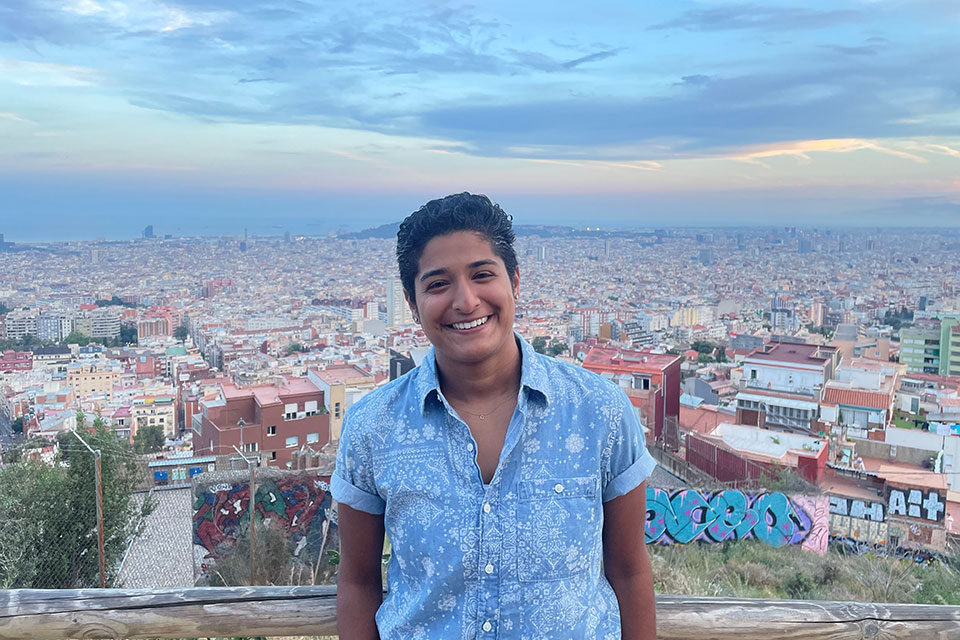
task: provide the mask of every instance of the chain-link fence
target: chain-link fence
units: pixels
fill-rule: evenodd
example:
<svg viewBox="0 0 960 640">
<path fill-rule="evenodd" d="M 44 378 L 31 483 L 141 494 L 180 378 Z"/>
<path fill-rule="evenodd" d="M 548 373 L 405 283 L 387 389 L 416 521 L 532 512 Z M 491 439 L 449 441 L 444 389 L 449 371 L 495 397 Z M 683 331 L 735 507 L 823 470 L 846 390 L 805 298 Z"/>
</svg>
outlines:
<svg viewBox="0 0 960 640">
<path fill-rule="evenodd" d="M 99 586 L 134 588 L 189 587 L 198 584 L 321 584 L 333 581 L 335 554 L 339 544 L 327 477 L 317 470 L 289 472 L 269 469 L 256 469 L 256 544 L 250 545 L 249 474 L 244 471 L 202 474 L 191 484 L 142 490 L 149 462 L 138 456 L 104 424 L 92 429 L 62 434 L 56 442 L 22 443 L 5 455 L 7 462 L 0 469 L 0 588 L 94 588 Z M 254 557 L 254 574 L 251 582 L 250 556 Z"/>
<path fill-rule="evenodd" d="M 118 441 L 114 432 L 99 420 L 91 429 L 63 433 L 54 443 L 42 440 L 22 443 L 6 453 L 7 462 L 0 470 L 0 588 L 67 588 L 113 586 L 122 557 L 133 536 L 138 520 L 150 510 L 151 502 L 133 500 L 132 493 L 140 478 L 139 462 L 126 443 Z"/>
</svg>

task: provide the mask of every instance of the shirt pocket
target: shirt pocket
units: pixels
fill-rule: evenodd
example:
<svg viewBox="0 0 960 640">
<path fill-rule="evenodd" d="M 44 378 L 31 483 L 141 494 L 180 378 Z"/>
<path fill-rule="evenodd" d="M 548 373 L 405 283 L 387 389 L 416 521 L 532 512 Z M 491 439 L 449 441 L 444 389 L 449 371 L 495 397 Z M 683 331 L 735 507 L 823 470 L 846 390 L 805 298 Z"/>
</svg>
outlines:
<svg viewBox="0 0 960 640">
<path fill-rule="evenodd" d="M 566 477 L 520 481 L 518 488 L 518 577 L 521 582 L 536 582 L 566 579 L 583 572 L 590 568 L 601 552 L 602 519 L 596 477 Z"/>
</svg>

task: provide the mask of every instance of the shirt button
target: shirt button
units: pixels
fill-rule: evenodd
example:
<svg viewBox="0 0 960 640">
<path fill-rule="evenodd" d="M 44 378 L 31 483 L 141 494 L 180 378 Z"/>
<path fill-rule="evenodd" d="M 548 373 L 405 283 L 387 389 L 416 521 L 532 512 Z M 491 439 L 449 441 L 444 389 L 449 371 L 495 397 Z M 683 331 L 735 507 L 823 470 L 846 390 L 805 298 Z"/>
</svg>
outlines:
<svg viewBox="0 0 960 640">
<path fill-rule="evenodd" d="M 471 452 L 474 450 L 474 447 L 473 443 L 468 443 L 467 445 L 467 449 L 470 453 Z"/>
<path fill-rule="evenodd" d="M 492 629 L 492 625 L 490 621 L 485 621 L 483 625 L 482 626 L 483 631 L 486 632 L 490 632 Z"/>
<path fill-rule="evenodd" d="M 484 503 L 482 508 L 483 508 L 484 513 L 488 513 L 488 515 L 491 511 L 491 505 L 488 503 Z"/>
<path fill-rule="evenodd" d="M 563 484 L 559 483 L 557 483 L 554 487 L 555 492 L 559 494 L 563 492 L 564 488 Z"/>
<path fill-rule="evenodd" d="M 494 566 L 490 563 L 488 563 L 484 568 L 485 573 L 489 575 L 493 573 L 494 571 Z"/>
</svg>

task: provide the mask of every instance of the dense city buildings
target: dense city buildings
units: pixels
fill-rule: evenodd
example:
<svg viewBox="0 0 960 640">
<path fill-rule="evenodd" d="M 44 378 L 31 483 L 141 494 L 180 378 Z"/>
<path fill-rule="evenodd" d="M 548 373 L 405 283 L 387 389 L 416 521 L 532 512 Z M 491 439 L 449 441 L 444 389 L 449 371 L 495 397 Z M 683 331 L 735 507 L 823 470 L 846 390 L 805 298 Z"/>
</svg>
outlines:
<svg viewBox="0 0 960 640">
<path fill-rule="evenodd" d="M 869 529 L 871 544 L 935 547 L 943 536 L 960 532 L 960 431 L 960 238 L 943 234 L 784 229 L 594 231 L 518 226 L 517 252 L 522 276 L 515 329 L 539 351 L 591 369 L 624 389 L 661 461 L 676 460 L 722 481 L 740 481 L 769 469 L 790 468 L 840 501 L 915 489 L 943 501 L 937 521 L 911 522 L 928 542 L 911 540 L 906 518 Z M 151 456 L 232 459 L 245 469 L 241 454 L 265 466 L 291 468 L 302 457 L 333 455 L 347 410 L 363 396 L 418 365 L 430 347 L 404 299 L 391 238 L 327 237 L 154 238 L 146 237 L 126 242 L 82 242 L 21 245 L 0 255 L 0 450 L 16 446 L 9 424 L 22 424 L 23 436 L 49 439 L 100 418 L 111 423 L 120 437 L 134 442 L 144 430 L 159 431 L 166 447 Z M 836 514 L 836 534 L 858 539 L 849 514 Z"/>
</svg>

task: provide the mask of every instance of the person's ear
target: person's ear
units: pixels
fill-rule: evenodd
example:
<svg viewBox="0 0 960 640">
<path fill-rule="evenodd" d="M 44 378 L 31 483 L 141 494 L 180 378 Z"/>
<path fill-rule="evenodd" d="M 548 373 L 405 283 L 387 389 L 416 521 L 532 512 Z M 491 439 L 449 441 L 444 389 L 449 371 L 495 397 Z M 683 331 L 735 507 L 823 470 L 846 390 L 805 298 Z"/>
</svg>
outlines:
<svg viewBox="0 0 960 640">
<path fill-rule="evenodd" d="M 519 275 L 519 268 L 516 268 L 512 278 L 512 286 L 513 294 L 515 302 L 519 300 L 519 284 L 520 280 Z"/>
<path fill-rule="evenodd" d="M 404 289 L 404 297 L 407 303 L 411 310 L 415 323 L 419 325 L 420 323 L 420 318 L 415 302 L 411 301 L 411 299 L 407 291 Z"/>
</svg>

